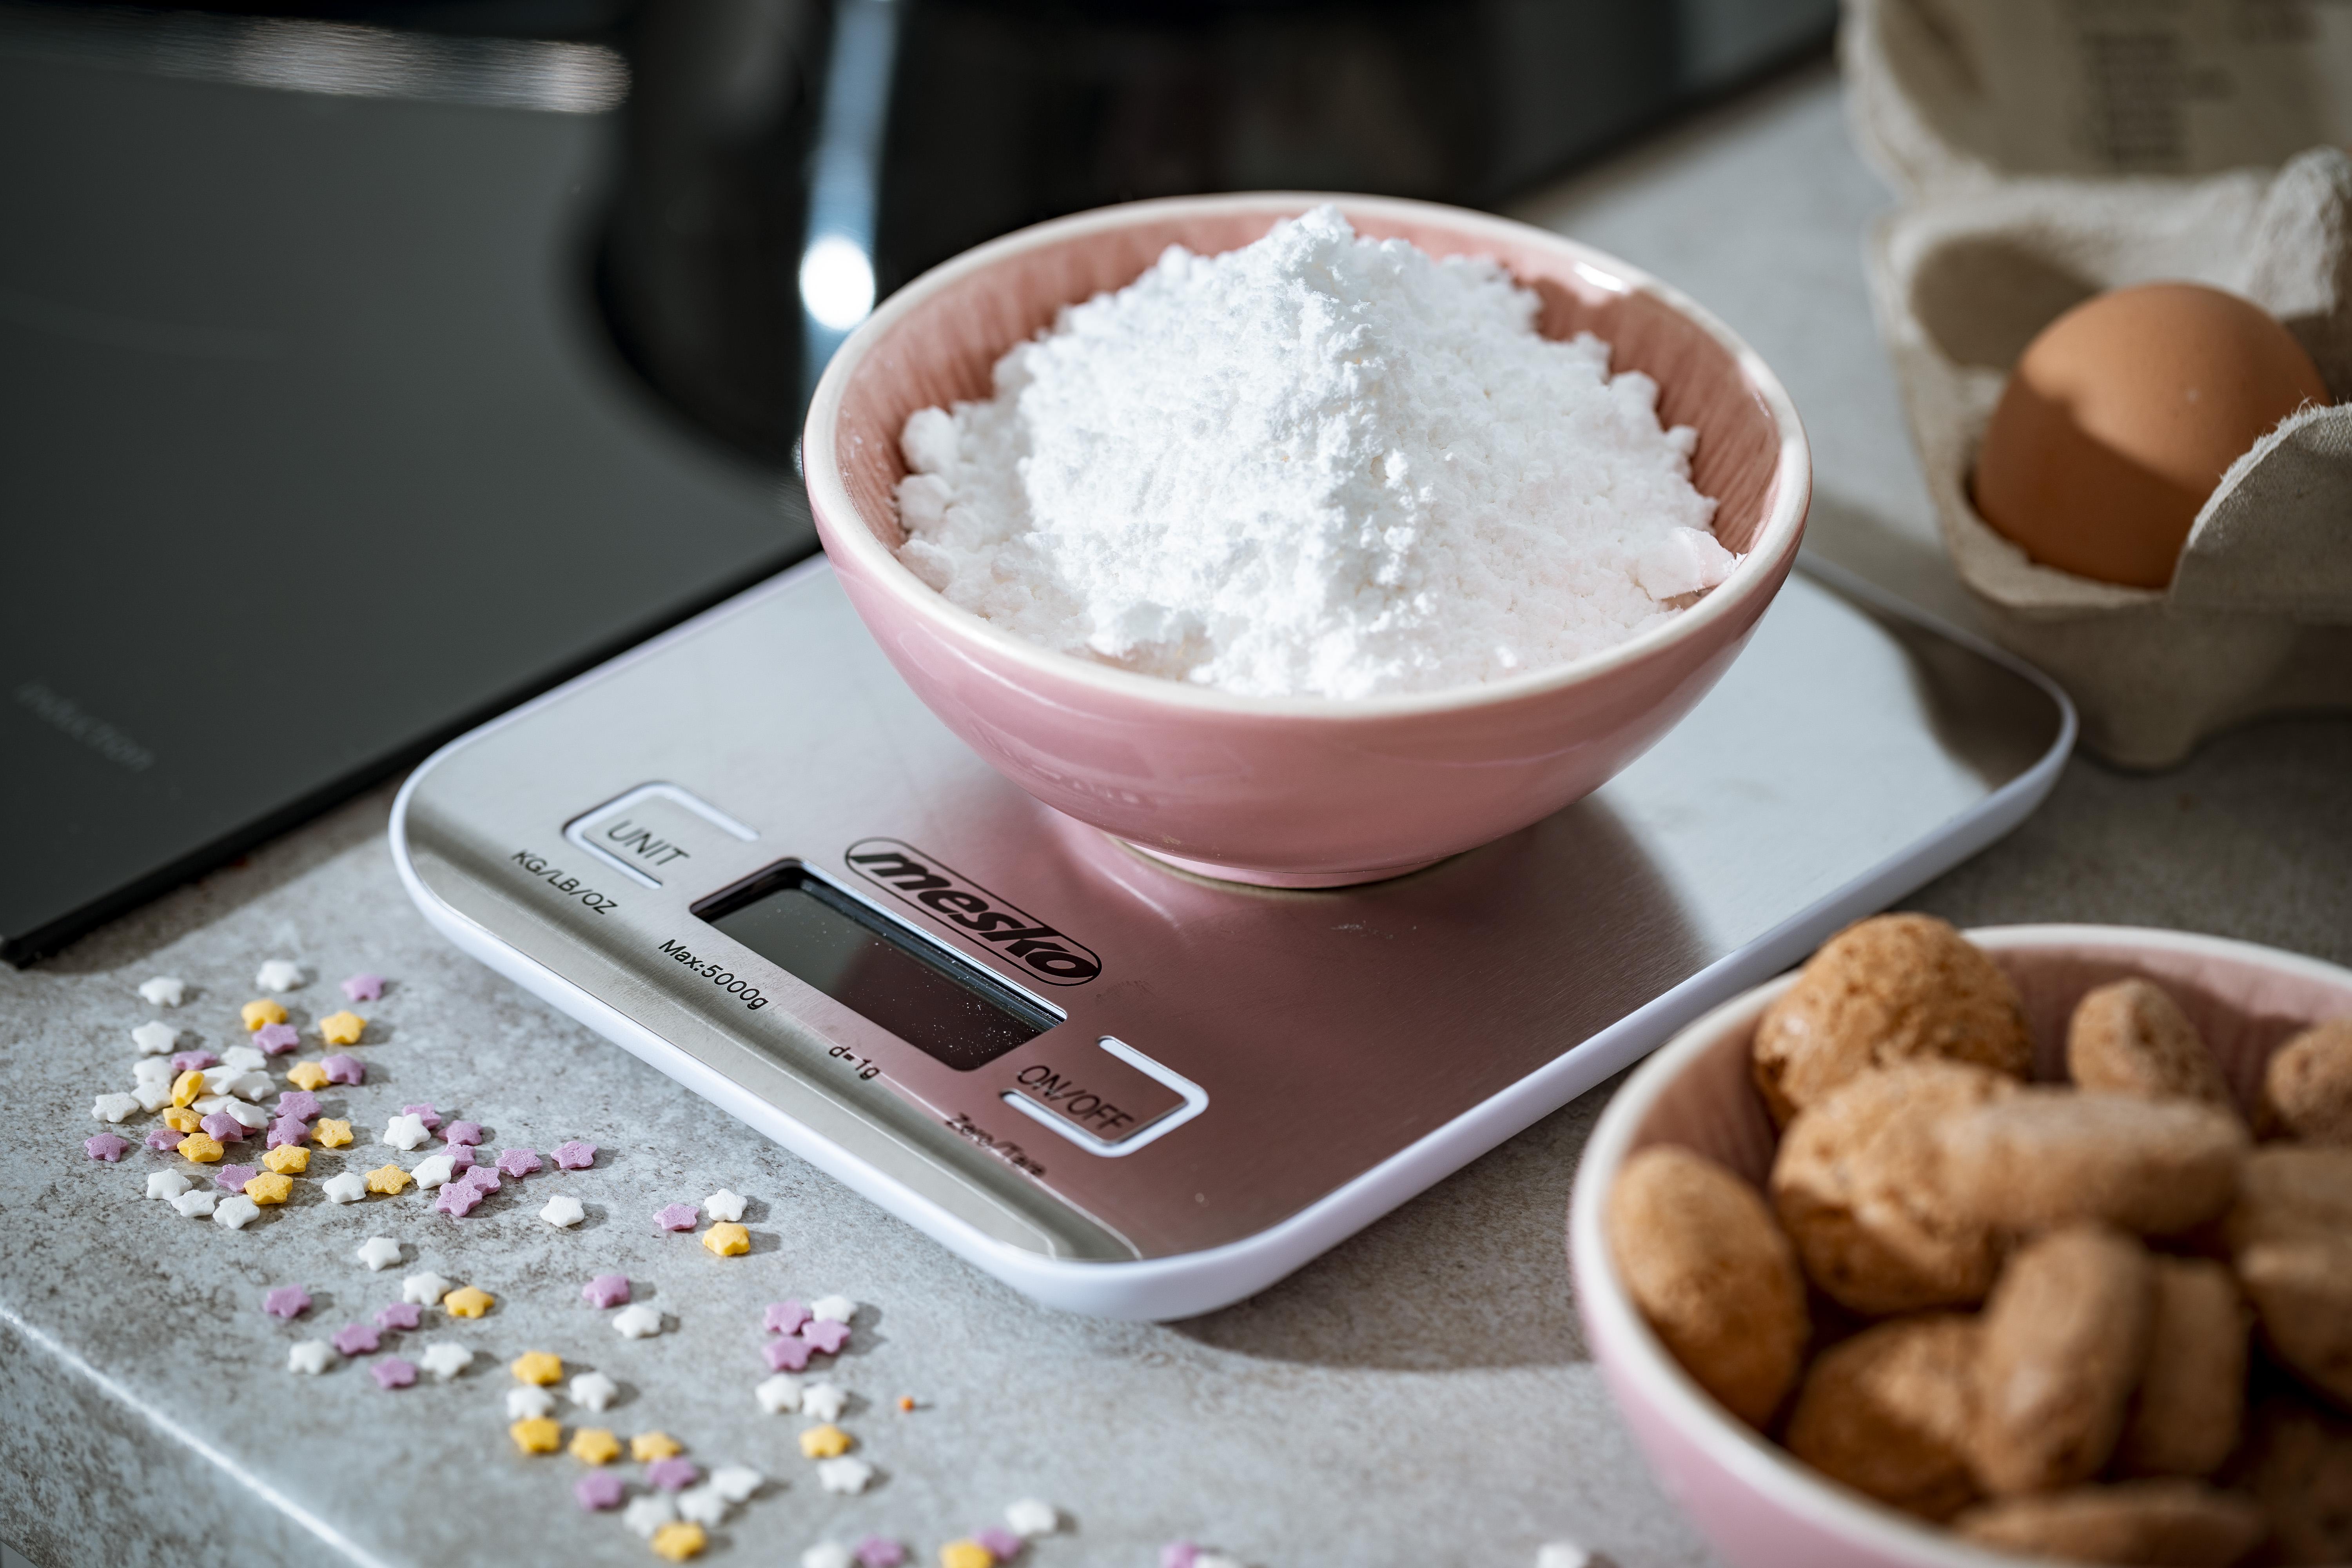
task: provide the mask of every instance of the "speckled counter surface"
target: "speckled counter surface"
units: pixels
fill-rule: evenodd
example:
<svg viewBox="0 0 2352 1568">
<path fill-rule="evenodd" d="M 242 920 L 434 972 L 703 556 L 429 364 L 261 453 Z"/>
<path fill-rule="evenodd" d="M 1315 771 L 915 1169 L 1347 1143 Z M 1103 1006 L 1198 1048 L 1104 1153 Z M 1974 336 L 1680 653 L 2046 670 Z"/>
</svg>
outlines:
<svg viewBox="0 0 2352 1568">
<path fill-rule="evenodd" d="M 881 1531 L 930 1552 L 1032 1493 L 1061 1505 L 1071 1529 L 1035 1549 L 1037 1564 L 1150 1564 L 1160 1542 L 1192 1536 L 1260 1565 L 1528 1563 L 1539 1542 L 1572 1538 L 1632 1568 L 1710 1561 L 1633 1455 L 1582 1349 L 1559 1236 L 1577 1155 L 1606 1090 L 1562 1110 L 1249 1303 L 1173 1326 L 1105 1324 L 1041 1310 L 440 942 L 402 896 L 382 841 L 390 792 L 377 792 L 103 931 L 26 973 L 0 972 L 0 1047 L 14 1114 L 0 1203 L 0 1535 L 40 1564 L 338 1562 L 394 1564 L 652 1561 L 617 1520 L 572 1506 L 571 1458 L 522 1458 L 505 1438 L 506 1361 L 537 1348 L 617 1378 L 623 1399 L 594 1425 L 670 1431 L 700 1463 L 750 1463 L 775 1479 L 716 1534 L 714 1563 L 791 1563 L 810 1541 Z M 1848 149 L 1827 71 L 1779 84 L 1522 209 L 1654 269 L 1715 307 L 1784 374 L 1810 426 L 1822 479 L 1813 535 L 1822 550 L 1947 614 L 1966 612 L 1942 565 L 1863 297 L 1858 235 L 1885 198 Z M 141 1197 L 149 1153 L 108 1167 L 81 1158 L 93 1094 L 129 1085 L 131 1027 L 157 1014 L 131 988 L 151 973 L 184 975 L 194 992 L 169 1018 L 209 1047 L 230 1040 L 260 961 L 300 960 L 313 978 L 287 999 L 302 1023 L 340 1005 L 333 982 L 363 967 L 393 981 L 369 1015 L 368 1083 L 325 1098 L 368 1129 L 423 1100 L 483 1122 L 490 1148 L 589 1138 L 605 1150 L 590 1172 L 533 1176 L 457 1223 L 414 1194 L 337 1208 L 304 1181 L 298 1202 L 235 1234 Z M 2176 774 L 2133 779 L 2078 762 L 2024 829 L 1912 900 L 1962 922 L 2080 920 L 2189 926 L 2352 960 L 2352 722 L 2313 719 L 2228 736 Z M 757 1408 L 762 1302 L 838 1291 L 864 1304 L 833 1377 L 856 1395 L 843 1421 L 880 1475 L 864 1497 L 827 1496 L 793 1444 L 801 1422 Z M 483 1353 L 467 1376 L 384 1394 L 351 1362 L 315 1380 L 285 1370 L 287 1343 L 367 1316 L 421 1268 L 484 1287 L 499 1299 L 490 1316 L 404 1337 L 459 1339 Z M 723 1261 L 648 1223 L 654 1207 L 726 1185 L 750 1196 L 751 1256 Z M 625 1342 L 578 1295 L 586 1278 L 625 1271 L 668 1325 L 657 1339 Z M 263 1290 L 299 1282 L 317 1304 L 290 1327 L 258 1310 Z M 551 1192 L 578 1195 L 590 1217 L 568 1233 L 534 1217 Z M 404 1243 L 401 1267 L 371 1274 L 352 1250 L 378 1233 Z M 381 1163 L 385 1150 L 317 1155 L 312 1173 Z"/>
</svg>

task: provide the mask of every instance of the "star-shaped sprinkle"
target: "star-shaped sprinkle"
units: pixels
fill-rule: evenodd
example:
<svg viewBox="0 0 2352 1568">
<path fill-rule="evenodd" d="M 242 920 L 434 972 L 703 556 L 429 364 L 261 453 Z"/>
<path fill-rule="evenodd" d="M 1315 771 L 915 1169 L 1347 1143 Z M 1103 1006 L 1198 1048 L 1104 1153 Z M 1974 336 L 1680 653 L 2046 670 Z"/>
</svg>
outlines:
<svg viewBox="0 0 2352 1568">
<path fill-rule="evenodd" d="M 451 1162 L 453 1174 L 469 1172 L 476 1163 L 476 1151 L 472 1146 L 454 1144 L 445 1147 L 444 1156 Z"/>
<path fill-rule="evenodd" d="M 510 1148 L 500 1152 L 496 1163 L 497 1169 L 506 1176 L 520 1180 L 541 1170 L 541 1159 L 535 1151 L 526 1148 Z"/>
<path fill-rule="evenodd" d="M 281 1023 L 266 1024 L 254 1031 L 252 1037 L 257 1047 L 269 1056 L 282 1055 L 297 1048 L 299 1043 L 299 1034 L 291 1025 Z"/>
<path fill-rule="evenodd" d="M 799 1445 L 804 1457 L 814 1459 L 836 1458 L 849 1451 L 855 1445 L 855 1439 L 844 1430 L 829 1423 L 802 1430 L 799 1436 Z"/>
<path fill-rule="evenodd" d="M 902 1568 L 908 1555 L 906 1548 L 898 1540 L 870 1534 L 858 1543 L 854 1552 L 858 1568 Z M 856 1459 L 828 1461 L 826 1466 L 840 1465 L 862 1466 L 864 1462 Z M 821 1481 L 825 1467 L 820 1467 Z"/>
<path fill-rule="evenodd" d="M 380 1387 L 387 1391 L 410 1386 L 416 1382 L 418 1367 L 397 1356 L 385 1358 L 370 1367 L 371 1374 Z"/>
<path fill-rule="evenodd" d="M 303 970 L 298 963 L 281 959 L 273 959 L 264 963 L 257 973 L 255 983 L 261 989 L 271 991 L 287 991 L 298 988 L 303 984 Z"/>
<path fill-rule="evenodd" d="M 667 1562 L 680 1563 L 697 1556 L 706 1548 L 708 1538 L 704 1526 L 694 1522 L 674 1522 L 664 1525 L 656 1531 L 650 1543 L 655 1554 Z"/>
<path fill-rule="evenodd" d="M 289 1117 L 307 1122 L 317 1119 L 321 1109 L 321 1103 L 313 1092 L 297 1089 L 279 1094 L 276 1111 L 282 1117 Z"/>
<path fill-rule="evenodd" d="M 364 1185 L 368 1192 L 394 1196 L 412 1184 L 411 1174 L 395 1164 L 388 1163 L 366 1173 Z"/>
<path fill-rule="evenodd" d="M 722 1523 L 730 1508 L 728 1500 L 710 1485 L 688 1486 L 677 1495 L 677 1504 L 682 1519 L 698 1527 L 714 1528 Z"/>
<path fill-rule="evenodd" d="M 157 976 L 142 983 L 137 989 L 140 995 L 152 1005 L 175 1007 L 183 1004 L 185 994 L 185 982 L 177 977 Z"/>
<path fill-rule="evenodd" d="M 436 1107 L 428 1103 L 404 1105 L 403 1110 L 404 1114 L 415 1117 L 428 1132 L 438 1129 L 442 1123 L 442 1120 Z"/>
<path fill-rule="evenodd" d="M 378 1236 L 368 1238 L 356 1249 L 355 1257 L 371 1270 L 380 1271 L 395 1265 L 401 1260 L 402 1245 L 392 1237 Z"/>
<path fill-rule="evenodd" d="M 740 1504 L 747 1501 L 759 1491 L 766 1479 L 758 1471 L 743 1465 L 724 1466 L 711 1473 L 709 1484 L 730 1502 Z"/>
<path fill-rule="evenodd" d="M 635 1532 L 649 1540 L 676 1520 L 675 1503 L 667 1494 L 652 1493 L 633 1499 L 623 1510 L 623 1522 Z"/>
<path fill-rule="evenodd" d="M 259 1215 L 259 1205 L 250 1197 L 241 1194 L 220 1197 L 212 1213 L 213 1223 L 233 1230 L 240 1230 Z"/>
<path fill-rule="evenodd" d="M 488 1165 L 479 1165 L 467 1168 L 457 1178 L 458 1182 L 470 1186 L 482 1195 L 487 1196 L 500 1190 L 501 1179 L 495 1168 Z"/>
<path fill-rule="evenodd" d="M 125 1092 L 110 1092 L 95 1097 L 91 1112 L 92 1118 L 110 1123 L 118 1124 L 142 1109 L 137 1096 Z"/>
<path fill-rule="evenodd" d="M 219 1196 L 214 1189 L 199 1187 L 184 1193 L 170 1201 L 173 1208 L 184 1217 L 205 1217 L 214 1214 Z"/>
<path fill-rule="evenodd" d="M 345 1054 L 339 1053 L 321 1058 L 320 1067 L 326 1082 L 355 1086 L 364 1083 L 365 1067 L 356 1058 Z"/>
<path fill-rule="evenodd" d="M 1009 1504 L 1005 1511 L 1006 1522 L 1017 1533 L 1025 1538 L 1033 1539 L 1055 1533 L 1059 1526 L 1059 1511 L 1051 1504 L 1040 1499 L 1026 1498 Z"/>
<path fill-rule="evenodd" d="M 989 1526 L 974 1531 L 971 1539 L 990 1553 L 997 1563 L 1009 1562 L 1021 1553 L 1025 1543 L 1022 1538 L 1001 1526 Z"/>
<path fill-rule="evenodd" d="M 264 1158 L 264 1165 L 270 1172 L 283 1175 L 306 1174 L 310 1152 L 295 1142 L 278 1143 L 273 1136 L 273 1142 Z"/>
<path fill-rule="evenodd" d="M 647 1304 L 639 1303 L 625 1307 L 613 1317 L 613 1327 L 625 1338 L 640 1339 L 654 1336 L 661 1331 L 663 1319 L 660 1310 Z"/>
<path fill-rule="evenodd" d="M 653 1216 L 657 1228 L 677 1232 L 692 1231 L 699 1218 L 699 1212 L 695 1205 L 674 1202 L 656 1211 Z"/>
<path fill-rule="evenodd" d="M 601 1412 L 610 1407 L 619 1395 L 619 1386 L 615 1381 L 603 1372 L 587 1372 L 573 1377 L 569 1386 L 569 1396 L 574 1404 L 593 1412 Z"/>
<path fill-rule="evenodd" d="M 443 1299 L 442 1305 L 452 1316 L 466 1318 L 479 1318 L 488 1312 L 495 1302 L 495 1298 L 476 1287 L 467 1286 L 451 1292 Z"/>
<path fill-rule="evenodd" d="M 633 1461 L 642 1464 L 648 1464 L 676 1456 L 683 1451 L 683 1446 L 665 1433 L 656 1430 L 636 1435 L 630 1441 L 630 1451 Z"/>
<path fill-rule="evenodd" d="M 242 1142 L 247 1130 L 239 1120 L 224 1110 L 214 1112 L 202 1118 L 200 1128 L 205 1135 L 223 1144 Z"/>
<path fill-rule="evenodd" d="M 454 1182 L 442 1185 L 434 1205 L 437 1212 L 457 1218 L 467 1217 L 479 1205 L 483 1194 L 479 1189 L 468 1183 Z"/>
<path fill-rule="evenodd" d="M 385 1145 L 405 1151 L 413 1151 L 426 1142 L 428 1134 L 421 1118 L 412 1113 L 404 1113 L 389 1118 L 383 1131 L 381 1140 Z"/>
<path fill-rule="evenodd" d="M 631 1288 L 626 1276 L 617 1273 L 607 1273 L 593 1277 L 582 1289 L 583 1300 L 599 1309 L 606 1309 L 627 1304 L 631 1298 Z"/>
<path fill-rule="evenodd" d="M 340 988 L 348 999 L 354 1002 L 377 1000 L 381 997 L 384 982 L 381 976 L 363 972 L 349 977 L 340 983 Z"/>
<path fill-rule="evenodd" d="M 331 1363 L 333 1353 L 326 1341 L 314 1339 L 298 1342 L 289 1347 L 288 1360 L 289 1369 L 295 1373 L 314 1375 L 324 1373 Z"/>
<path fill-rule="evenodd" d="M 810 1315 L 816 1320 L 848 1323 L 854 1319 L 856 1304 L 847 1296 L 835 1294 L 819 1298 L 810 1304 Z"/>
<path fill-rule="evenodd" d="M 557 1168 L 567 1170 L 588 1169 L 593 1163 L 597 1149 L 593 1143 L 573 1140 L 559 1144 L 552 1152 L 552 1160 Z"/>
<path fill-rule="evenodd" d="M 273 1151 L 293 1148 L 307 1159 L 307 1152 L 295 1147 L 300 1145 L 310 1135 L 310 1130 L 308 1124 L 298 1119 L 281 1116 L 270 1124 L 267 1141 L 268 1147 Z"/>
<path fill-rule="evenodd" d="M 131 1037 L 143 1056 L 163 1056 L 173 1051 L 179 1033 L 175 1027 L 160 1020 L 153 1020 L 142 1024 L 131 1031 Z"/>
<path fill-rule="evenodd" d="M 363 1201 L 367 1189 L 365 1179 L 359 1172 L 344 1171 L 326 1179 L 320 1185 L 322 1194 L 335 1204 L 345 1205 Z"/>
<path fill-rule="evenodd" d="M 430 1191 L 445 1184 L 453 1177 L 452 1161 L 446 1155 L 433 1155 L 422 1160 L 410 1173 L 420 1189 Z"/>
<path fill-rule="evenodd" d="M 798 1378 L 777 1373 L 755 1386 L 754 1394 L 762 1410 L 771 1415 L 779 1415 L 798 1409 L 803 1385 Z"/>
<path fill-rule="evenodd" d="M 155 1152 L 167 1152 L 175 1148 L 182 1135 L 166 1127 L 150 1129 L 145 1141 L 146 1148 Z"/>
<path fill-rule="evenodd" d="M 582 1510 L 593 1511 L 612 1510 L 619 1505 L 625 1494 L 625 1485 L 620 1478 L 608 1472 L 598 1471 L 583 1477 L 574 1484 L 573 1494 Z M 580 1454 L 580 1438 L 587 1435 L 583 1433 L 575 1436 L 572 1450 L 576 1457 L 586 1458 Z"/>
<path fill-rule="evenodd" d="M 420 1324 L 422 1309 L 415 1303 L 404 1301 L 382 1306 L 373 1314 L 375 1324 L 382 1330 L 405 1331 L 415 1330 Z"/>
<path fill-rule="evenodd" d="M 665 1491 L 677 1492 L 691 1485 L 699 1479 L 699 1469 L 690 1460 L 673 1457 L 656 1460 L 646 1468 L 645 1478 L 648 1483 Z"/>
<path fill-rule="evenodd" d="M 183 1138 L 176 1146 L 176 1152 L 184 1158 L 201 1164 L 216 1163 L 222 1159 L 225 1153 L 224 1144 L 199 1131 Z"/>
<path fill-rule="evenodd" d="M 452 1121 L 443 1131 L 444 1142 L 451 1145 L 470 1148 L 477 1146 L 483 1141 L 484 1130 L 479 1124 L 469 1120 L 459 1119 Z"/>
<path fill-rule="evenodd" d="M 275 1171 L 265 1171 L 251 1177 L 241 1186 L 245 1196 L 260 1205 L 282 1205 L 291 1194 L 293 1184 L 289 1175 Z"/>
<path fill-rule="evenodd" d="M 456 1288 L 453 1282 L 435 1273 L 422 1272 L 408 1276 L 403 1280 L 402 1294 L 404 1301 L 425 1307 L 436 1305 Z"/>
<path fill-rule="evenodd" d="M 806 1369 L 813 1347 L 805 1341 L 793 1336 L 770 1340 L 762 1348 L 762 1356 L 772 1372 L 797 1372 Z"/>
<path fill-rule="evenodd" d="M 556 1194 L 539 1211 L 541 1219 L 559 1228 L 568 1228 L 582 1223 L 585 1216 L 584 1207 L 579 1200 L 567 1194 Z"/>
<path fill-rule="evenodd" d="M 240 1010 L 240 1017 L 248 1031 L 257 1030 L 266 1024 L 287 1022 L 288 1015 L 283 1005 L 272 999 L 261 998 L 247 1003 Z"/>
<path fill-rule="evenodd" d="M 258 1106 L 240 1100 L 231 1100 L 221 1108 L 223 1112 L 236 1121 L 247 1131 L 257 1131 L 266 1127 L 271 1119 L 269 1112 Z"/>
<path fill-rule="evenodd" d="M 736 1222 L 742 1220 L 747 1199 L 729 1189 L 722 1188 L 707 1197 L 702 1205 L 704 1211 L 713 1221 Z"/>
<path fill-rule="evenodd" d="M 149 1174 L 144 1184 L 147 1198 L 168 1201 L 187 1191 L 191 1184 L 186 1176 L 176 1171 L 158 1171 Z"/>
<path fill-rule="evenodd" d="M 288 1079 L 300 1089 L 314 1091 L 327 1085 L 331 1080 L 326 1069 L 319 1062 L 304 1061 L 296 1064 L 286 1071 Z"/>
<path fill-rule="evenodd" d="M 803 1324 L 810 1321 L 811 1313 L 798 1300 L 787 1300 L 783 1301 L 771 1303 L 766 1307 L 763 1316 L 763 1330 L 772 1333 L 793 1333 Z"/>
<path fill-rule="evenodd" d="M 231 1045 L 221 1053 L 221 1065 L 241 1072 L 257 1070 L 266 1067 L 267 1059 L 263 1052 L 249 1046 Z"/>
<path fill-rule="evenodd" d="M 267 1314 L 289 1321 L 308 1310 L 312 1303 L 310 1296 L 301 1287 L 289 1285 L 274 1288 L 266 1292 L 263 1300 L 263 1310 Z"/>
<path fill-rule="evenodd" d="M 169 1059 L 173 1072 L 200 1071 L 217 1064 L 218 1059 L 211 1051 L 201 1049 L 175 1052 Z"/>
<path fill-rule="evenodd" d="M 464 1372 L 473 1360 L 474 1352 L 470 1348 L 449 1342 L 439 1342 L 426 1348 L 420 1358 L 423 1367 L 443 1381 L 453 1379 Z"/>
<path fill-rule="evenodd" d="M 545 1389 L 534 1386 L 509 1389 L 505 1399 L 509 1419 L 528 1419 L 547 1415 L 556 1407 L 555 1396 Z"/>
<path fill-rule="evenodd" d="M 90 1159 L 111 1163 L 119 1162 L 123 1154 L 134 1147 L 129 1141 L 110 1133 L 100 1133 L 86 1140 L 83 1146 L 87 1156 Z"/>
<path fill-rule="evenodd" d="M 820 1421 L 836 1421 L 846 1409 L 848 1395 L 845 1390 L 827 1381 L 818 1381 L 807 1384 L 802 1392 L 800 1407 L 803 1412 Z"/>
<path fill-rule="evenodd" d="M 345 1009 L 319 1019 L 318 1026 L 323 1042 L 332 1046 L 349 1046 L 360 1043 L 367 1020 Z"/>
<path fill-rule="evenodd" d="M 554 1421 L 543 1416 L 516 1420 L 509 1428 L 510 1437 L 521 1452 L 527 1455 L 555 1453 L 561 1446 L 561 1426 Z"/>
<path fill-rule="evenodd" d="M 593 1466 L 604 1466 L 620 1456 L 623 1448 L 611 1431 L 605 1428 L 583 1427 L 576 1430 L 568 1450 L 575 1458 Z M 593 1408 L 603 1409 L 602 1405 Z"/>
<path fill-rule="evenodd" d="M 749 1232 L 740 1224 L 720 1223 L 710 1226 L 702 1238 L 702 1246 L 716 1257 L 733 1257 L 744 1255 L 750 1250 Z"/>
<path fill-rule="evenodd" d="M 560 1356 L 548 1352 L 526 1352 L 509 1364 L 509 1371 L 520 1383 L 541 1386 L 551 1385 L 562 1379 L 562 1363 Z"/>
<path fill-rule="evenodd" d="M 799 1331 L 801 1337 L 816 1351 L 828 1354 L 837 1353 L 848 1342 L 851 1332 L 849 1326 L 836 1321 L 818 1319 L 803 1325 Z"/>
<path fill-rule="evenodd" d="M 371 1324 L 349 1323 L 337 1331 L 330 1337 L 336 1351 L 346 1357 L 373 1353 L 378 1350 L 380 1343 L 380 1331 Z"/>
<path fill-rule="evenodd" d="M 223 1192 L 238 1192 L 257 1173 L 254 1168 L 237 1164 L 223 1164 L 215 1173 L 215 1185 Z"/>
</svg>

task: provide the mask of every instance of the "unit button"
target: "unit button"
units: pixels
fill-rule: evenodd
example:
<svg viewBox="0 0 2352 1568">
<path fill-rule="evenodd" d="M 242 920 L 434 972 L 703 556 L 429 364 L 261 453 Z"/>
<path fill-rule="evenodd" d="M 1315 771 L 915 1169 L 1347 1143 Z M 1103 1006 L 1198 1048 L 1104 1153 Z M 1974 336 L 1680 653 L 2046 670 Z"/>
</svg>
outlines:
<svg viewBox="0 0 2352 1568">
<path fill-rule="evenodd" d="M 1097 1050 L 1062 1048 L 1050 1054 L 1008 1062 L 1009 1082 L 1001 1098 L 1076 1144 L 1097 1153 L 1124 1153 L 1152 1141 L 1205 1109 L 1208 1097 L 1199 1088 L 1116 1039 L 1105 1036 Z"/>
<path fill-rule="evenodd" d="M 659 887 L 675 877 L 698 869 L 697 858 L 715 858 L 715 850 L 730 842 L 748 842 L 757 838 L 755 831 L 677 785 L 657 783 L 642 785 L 574 819 L 564 829 L 564 837 L 647 886 Z"/>
</svg>

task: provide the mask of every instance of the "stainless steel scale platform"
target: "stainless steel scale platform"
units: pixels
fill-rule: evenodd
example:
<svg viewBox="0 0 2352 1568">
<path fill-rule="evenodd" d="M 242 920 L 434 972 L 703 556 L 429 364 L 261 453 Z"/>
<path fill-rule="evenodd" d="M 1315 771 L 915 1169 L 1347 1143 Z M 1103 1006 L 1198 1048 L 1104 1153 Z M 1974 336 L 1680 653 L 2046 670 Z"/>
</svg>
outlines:
<svg viewBox="0 0 2352 1568">
<path fill-rule="evenodd" d="M 1722 683 L 1652 752 L 1592 796 L 1524 831 L 1406 878 L 1339 890 L 1280 892 L 1200 879 L 1154 862 L 1035 803 L 974 756 L 900 683 L 820 560 L 799 566 L 449 745 L 411 776 L 394 809 L 391 844 L 411 897 L 460 946 L 1013 1285 L 1055 1307 L 1156 1320 L 1205 1311 L 1255 1291 L 1646 1053 L 1698 1012 L 1792 963 L 1840 924 L 1885 905 L 2013 827 L 2050 789 L 2075 732 L 2067 700 L 2037 673 L 1818 563 L 1794 574 Z"/>
</svg>

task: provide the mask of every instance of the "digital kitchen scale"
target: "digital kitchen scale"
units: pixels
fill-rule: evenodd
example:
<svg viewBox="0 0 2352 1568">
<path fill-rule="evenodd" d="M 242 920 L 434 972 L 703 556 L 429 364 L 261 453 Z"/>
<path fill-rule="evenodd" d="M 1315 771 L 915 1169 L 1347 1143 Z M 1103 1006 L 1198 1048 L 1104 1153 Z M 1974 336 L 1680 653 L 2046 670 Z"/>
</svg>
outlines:
<svg viewBox="0 0 2352 1568">
<path fill-rule="evenodd" d="M 2071 706 L 2042 676 L 1818 564 L 1792 576 L 1720 685 L 1650 752 L 1592 796 L 1521 832 L 1405 878 L 1333 891 L 1272 890 L 1211 881 L 1168 868 L 1040 805 L 986 766 L 893 673 L 821 559 L 799 566 L 450 744 L 420 767 L 399 794 L 390 836 L 404 883 L 426 917 L 463 948 L 993 1274 L 1049 1305 L 1106 1316 L 1167 1320 L 1220 1307 L 1261 1289 L 1649 1051 L 1698 1012 L 1791 964 L 1840 924 L 1887 904 L 2013 827 L 2050 789 L 2075 733 Z"/>
</svg>

